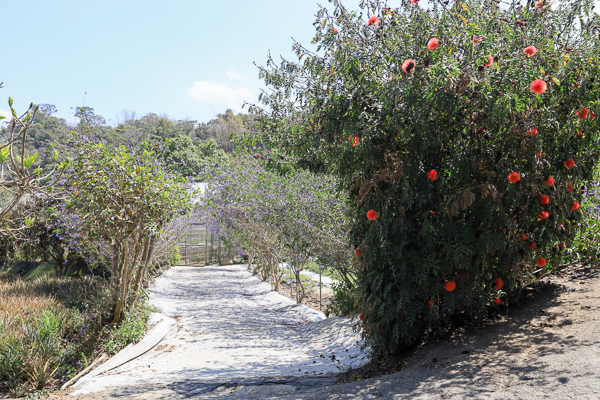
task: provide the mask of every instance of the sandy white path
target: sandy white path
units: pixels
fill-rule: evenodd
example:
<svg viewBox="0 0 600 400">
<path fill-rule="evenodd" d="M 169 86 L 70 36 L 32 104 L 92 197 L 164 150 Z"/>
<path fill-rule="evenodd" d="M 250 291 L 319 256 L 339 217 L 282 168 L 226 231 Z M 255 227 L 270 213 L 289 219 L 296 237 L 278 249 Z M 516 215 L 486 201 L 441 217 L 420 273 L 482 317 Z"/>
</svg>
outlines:
<svg viewBox="0 0 600 400">
<path fill-rule="evenodd" d="M 175 267 L 157 279 L 151 291 L 150 301 L 161 313 L 178 319 L 179 330 L 174 336 L 164 340 L 151 351 L 105 375 L 94 378 L 77 389 L 76 393 L 89 393 L 112 387 L 187 381 L 225 382 L 235 379 L 271 377 L 308 377 L 325 376 L 355 368 L 367 362 L 366 354 L 360 351 L 360 335 L 352 331 L 352 324 L 348 319 L 337 317 L 326 319 L 323 314 L 308 307 L 296 305 L 293 301 L 271 290 L 269 283 L 263 282 L 249 272 L 246 266 L 232 266 L 190 267 Z"/>
</svg>

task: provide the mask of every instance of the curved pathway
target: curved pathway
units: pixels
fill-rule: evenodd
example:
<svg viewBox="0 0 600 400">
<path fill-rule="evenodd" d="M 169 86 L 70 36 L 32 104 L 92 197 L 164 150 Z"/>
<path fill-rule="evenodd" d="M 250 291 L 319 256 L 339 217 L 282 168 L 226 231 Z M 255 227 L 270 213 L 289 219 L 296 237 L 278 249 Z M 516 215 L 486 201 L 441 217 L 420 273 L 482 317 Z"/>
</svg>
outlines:
<svg viewBox="0 0 600 400">
<path fill-rule="evenodd" d="M 207 390 L 229 382 L 259 382 L 266 379 L 295 379 L 292 383 L 297 385 L 301 377 L 307 386 L 312 384 L 306 378 L 326 377 L 367 363 L 366 355 L 360 350 L 360 335 L 352 331 L 352 324 L 348 319 L 336 317 L 327 319 L 323 314 L 303 305 L 297 305 L 291 300 L 271 290 L 271 286 L 251 274 L 245 266 L 231 266 L 191 267 L 174 267 L 157 279 L 151 290 L 150 303 L 158 307 L 159 312 L 178 320 L 178 331 L 145 354 L 107 373 L 95 377 L 77 388 L 76 393 L 96 392 L 101 390 L 136 385 L 151 385 L 181 382 L 195 382 L 199 384 L 187 392 L 201 389 L 205 385 Z"/>
</svg>

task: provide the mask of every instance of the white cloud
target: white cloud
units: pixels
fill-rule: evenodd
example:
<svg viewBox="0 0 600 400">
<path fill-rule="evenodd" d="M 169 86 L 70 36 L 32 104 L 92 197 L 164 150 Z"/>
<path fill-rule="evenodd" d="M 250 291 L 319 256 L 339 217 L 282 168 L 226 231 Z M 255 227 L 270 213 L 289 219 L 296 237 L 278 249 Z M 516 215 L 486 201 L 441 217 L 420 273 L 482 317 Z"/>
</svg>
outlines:
<svg viewBox="0 0 600 400">
<path fill-rule="evenodd" d="M 241 111 L 244 101 L 255 101 L 254 95 L 250 90 L 243 86 L 234 87 L 218 82 L 209 80 L 207 81 L 195 81 L 191 87 L 186 90 L 191 99 L 212 105 L 223 105 L 237 112 Z"/>
<path fill-rule="evenodd" d="M 226 74 L 227 77 L 234 80 L 245 81 L 248 79 L 239 74 L 232 71 L 227 71 Z"/>
</svg>

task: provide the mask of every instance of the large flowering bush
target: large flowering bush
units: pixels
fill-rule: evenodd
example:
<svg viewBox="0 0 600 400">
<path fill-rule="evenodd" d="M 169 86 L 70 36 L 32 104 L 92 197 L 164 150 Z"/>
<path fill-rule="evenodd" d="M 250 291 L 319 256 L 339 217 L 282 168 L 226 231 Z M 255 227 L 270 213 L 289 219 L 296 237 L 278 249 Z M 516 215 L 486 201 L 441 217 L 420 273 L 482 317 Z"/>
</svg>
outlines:
<svg viewBox="0 0 600 400">
<path fill-rule="evenodd" d="M 366 337 L 378 356 L 401 351 L 429 332 L 439 333 L 454 316 L 481 316 L 506 300 L 506 293 L 528 283 L 538 270 L 552 267 L 553 255 L 570 244 L 581 216 L 582 185 L 590 181 L 598 153 L 600 60 L 599 17 L 592 12 L 593 1 L 558 2 L 554 8 L 548 2 L 500 4 L 494 1 L 476 0 L 433 2 L 426 11 L 416 2 L 402 1 L 398 9 L 389 9 L 383 1 L 363 0 L 361 9 L 353 13 L 334 0 L 332 14 L 324 7 L 317 14 L 316 52 L 295 43 L 299 62 L 268 63 L 261 71 L 272 91 L 260 96 L 268 111 L 253 107 L 262 117 L 262 132 L 251 139 L 269 147 L 274 157 L 294 157 L 300 165 L 337 171 L 350 193 L 352 217 L 351 239 L 363 264 L 359 279 L 361 323 Z"/>
</svg>

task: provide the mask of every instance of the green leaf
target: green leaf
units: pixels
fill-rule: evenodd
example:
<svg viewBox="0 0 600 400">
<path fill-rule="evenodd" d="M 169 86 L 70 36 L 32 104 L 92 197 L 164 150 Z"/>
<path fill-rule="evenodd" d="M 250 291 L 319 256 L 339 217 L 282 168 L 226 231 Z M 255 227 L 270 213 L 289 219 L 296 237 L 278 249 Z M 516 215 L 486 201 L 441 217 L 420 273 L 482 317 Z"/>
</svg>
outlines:
<svg viewBox="0 0 600 400">
<path fill-rule="evenodd" d="M 24 163 L 25 167 L 30 168 L 33 164 L 37 158 L 37 153 L 34 153 L 34 154 L 26 158 L 25 157 Z"/>
<path fill-rule="evenodd" d="M 2 163 L 6 161 L 8 158 L 9 148 L 8 146 L 6 147 L 0 151 L 0 163 Z"/>
</svg>

